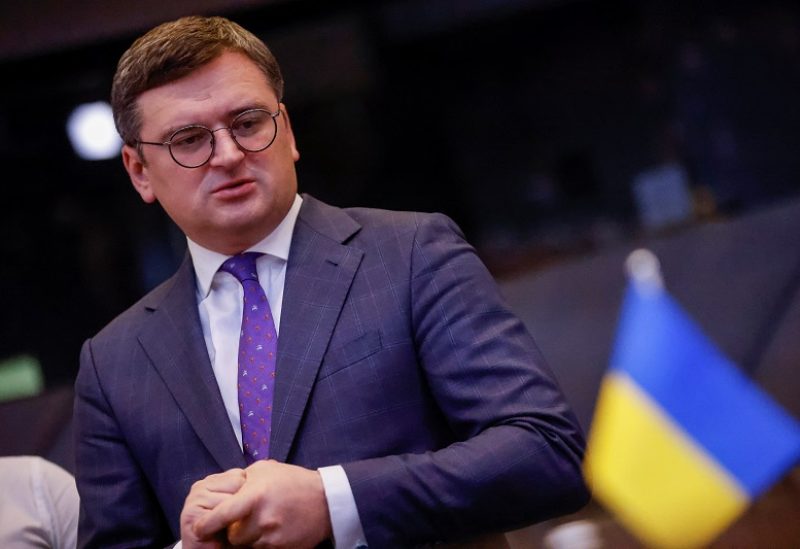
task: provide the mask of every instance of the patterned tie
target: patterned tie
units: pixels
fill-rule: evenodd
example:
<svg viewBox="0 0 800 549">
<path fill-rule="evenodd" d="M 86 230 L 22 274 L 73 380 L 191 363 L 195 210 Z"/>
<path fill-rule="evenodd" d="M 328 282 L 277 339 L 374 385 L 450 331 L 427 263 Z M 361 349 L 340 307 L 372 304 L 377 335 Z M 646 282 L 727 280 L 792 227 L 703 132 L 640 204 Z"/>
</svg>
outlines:
<svg viewBox="0 0 800 549">
<path fill-rule="evenodd" d="M 272 409 L 275 379 L 277 348 L 277 335 L 270 308 L 266 295 L 258 281 L 255 259 L 264 254 L 248 252 L 231 257 L 219 269 L 236 277 L 242 285 L 244 292 L 242 322 L 241 326 L 238 365 L 238 395 L 243 446 L 245 458 L 248 464 L 260 459 L 266 459 L 269 455 Z"/>
</svg>

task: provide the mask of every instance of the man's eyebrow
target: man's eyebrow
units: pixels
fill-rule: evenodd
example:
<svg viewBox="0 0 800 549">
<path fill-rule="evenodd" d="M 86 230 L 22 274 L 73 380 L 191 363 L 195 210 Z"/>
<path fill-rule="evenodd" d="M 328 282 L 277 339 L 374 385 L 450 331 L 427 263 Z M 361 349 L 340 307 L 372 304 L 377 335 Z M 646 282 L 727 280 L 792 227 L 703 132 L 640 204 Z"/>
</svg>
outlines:
<svg viewBox="0 0 800 549">
<path fill-rule="evenodd" d="M 230 110 L 227 114 L 230 119 L 246 111 L 254 109 L 263 109 L 268 111 L 274 113 L 273 107 L 265 102 L 261 101 L 257 101 L 246 104 L 235 109 Z"/>
<path fill-rule="evenodd" d="M 188 123 L 176 124 L 169 126 L 164 130 L 158 134 L 156 141 L 164 143 L 170 140 L 174 133 L 178 131 L 189 127 L 200 126 L 205 126 L 197 122 Z"/>
<path fill-rule="evenodd" d="M 199 125 L 197 124 L 183 124 L 179 125 L 175 125 L 169 127 L 160 134 L 158 140 L 162 142 L 166 142 L 171 139 L 174 133 L 184 128 Z"/>
<path fill-rule="evenodd" d="M 246 111 L 254 109 L 263 109 L 272 113 L 276 112 L 279 108 L 274 107 L 263 101 L 256 101 L 241 105 L 233 109 L 229 110 L 226 114 L 229 122 L 238 115 Z M 209 126 L 200 122 L 188 122 L 190 123 L 171 125 L 159 134 L 158 140 L 162 142 L 168 141 L 175 132 L 188 127 L 199 126 L 214 129 Z"/>
</svg>

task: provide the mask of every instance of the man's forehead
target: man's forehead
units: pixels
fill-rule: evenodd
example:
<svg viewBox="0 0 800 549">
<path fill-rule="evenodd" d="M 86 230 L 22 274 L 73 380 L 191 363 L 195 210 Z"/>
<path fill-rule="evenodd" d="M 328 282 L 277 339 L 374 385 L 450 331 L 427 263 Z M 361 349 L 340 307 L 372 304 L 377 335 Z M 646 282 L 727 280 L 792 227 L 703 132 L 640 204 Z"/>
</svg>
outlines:
<svg viewBox="0 0 800 549">
<path fill-rule="evenodd" d="M 137 97 L 137 105 L 144 127 L 150 122 L 156 124 L 180 124 L 180 119 L 186 118 L 185 124 L 198 123 L 197 117 L 222 117 L 239 112 L 248 108 L 265 108 L 273 111 L 278 105 L 278 99 L 264 72 L 247 56 L 238 52 L 228 51 L 180 78 L 145 91 Z"/>
</svg>

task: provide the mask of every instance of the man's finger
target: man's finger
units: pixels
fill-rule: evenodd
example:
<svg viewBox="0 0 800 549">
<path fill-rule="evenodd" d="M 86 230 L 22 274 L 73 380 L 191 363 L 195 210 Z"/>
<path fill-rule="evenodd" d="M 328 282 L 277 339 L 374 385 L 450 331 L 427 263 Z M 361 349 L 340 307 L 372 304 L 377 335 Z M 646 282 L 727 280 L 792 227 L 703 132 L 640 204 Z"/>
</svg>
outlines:
<svg viewBox="0 0 800 549">
<path fill-rule="evenodd" d="M 215 492 L 233 493 L 239 490 L 246 480 L 246 472 L 242 469 L 231 469 L 221 473 L 213 474 L 206 477 L 201 481 L 202 487 L 210 491 Z"/>
<path fill-rule="evenodd" d="M 246 517 L 251 513 L 254 499 L 248 491 L 241 491 L 231 495 L 214 508 L 200 518 L 195 522 L 193 527 L 196 535 L 201 538 L 207 537 L 225 528 L 232 523 Z"/>
<path fill-rule="evenodd" d="M 203 491 L 204 492 L 191 495 L 186 501 L 186 505 L 201 509 L 210 510 L 215 508 L 226 499 L 233 495 L 228 493 Z"/>
<path fill-rule="evenodd" d="M 227 527 L 227 538 L 230 543 L 235 546 L 251 546 L 256 541 L 263 537 L 264 533 L 261 530 L 256 522 L 248 519 L 235 521 Z"/>
</svg>

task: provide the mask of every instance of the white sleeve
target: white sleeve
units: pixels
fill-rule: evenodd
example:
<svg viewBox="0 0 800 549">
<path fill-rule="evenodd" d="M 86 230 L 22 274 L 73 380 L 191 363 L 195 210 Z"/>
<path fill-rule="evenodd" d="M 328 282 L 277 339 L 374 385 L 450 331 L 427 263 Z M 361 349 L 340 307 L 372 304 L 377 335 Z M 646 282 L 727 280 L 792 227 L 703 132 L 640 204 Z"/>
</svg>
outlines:
<svg viewBox="0 0 800 549">
<path fill-rule="evenodd" d="M 340 466 L 331 466 L 318 469 L 321 476 L 330 514 L 335 549 L 347 549 L 366 548 L 367 544 L 352 491 L 344 469 Z"/>
<path fill-rule="evenodd" d="M 79 497 L 73 476 L 62 468 L 42 458 L 29 458 L 32 476 L 33 495 L 42 522 L 49 532 L 51 546 L 55 549 L 74 549 L 77 544 L 78 516 L 79 512 Z"/>
</svg>

